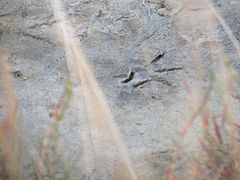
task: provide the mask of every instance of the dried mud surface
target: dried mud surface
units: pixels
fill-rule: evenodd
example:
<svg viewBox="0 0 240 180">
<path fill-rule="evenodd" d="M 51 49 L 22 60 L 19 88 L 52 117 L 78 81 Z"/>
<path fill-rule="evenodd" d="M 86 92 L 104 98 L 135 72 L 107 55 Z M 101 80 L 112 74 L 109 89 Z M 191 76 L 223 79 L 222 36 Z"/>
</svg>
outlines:
<svg viewBox="0 0 240 180">
<path fill-rule="evenodd" d="M 191 105 L 188 101 L 181 77 L 186 77 L 196 94 L 207 88 L 209 76 L 207 68 L 215 66 L 215 61 L 224 53 L 231 61 L 232 67 L 239 73 L 239 58 L 227 35 L 219 24 L 214 25 L 215 30 L 210 36 L 206 36 L 206 27 L 201 22 L 201 16 L 209 10 L 197 4 L 187 5 L 182 2 L 171 0 L 167 1 L 114 0 L 64 0 L 66 13 L 76 32 L 90 65 L 103 92 L 128 149 L 139 179 L 157 179 L 166 166 L 174 148 L 173 139 L 177 139 L 179 131 L 186 121 L 191 111 Z M 31 149 L 38 151 L 40 143 L 48 124 L 52 120 L 50 115 L 62 94 L 67 76 L 66 58 L 61 45 L 61 36 L 57 35 L 56 24 L 50 5 L 42 0 L 33 1 L 25 0 L 0 0 L 0 51 L 9 52 L 19 100 L 21 123 L 24 179 L 31 180 L 37 177 L 32 173 L 34 161 L 28 156 Z M 83 138 L 83 133 L 87 127 L 86 112 L 78 81 L 74 82 L 73 89 L 74 94 L 64 120 L 60 126 L 59 154 L 66 161 L 73 174 L 75 179 L 88 179 L 90 175 L 94 179 L 98 179 L 92 166 L 87 170 L 83 168 L 84 157 Z M 218 10 L 230 27 L 239 41 L 240 39 L 240 3 L 236 0 L 219 0 L 213 2 L 214 7 Z M 194 141 L 193 134 L 197 132 L 197 126 L 190 134 L 186 141 Z M 220 50 L 214 46 L 220 42 L 224 47 Z M 112 167 L 102 164 L 102 168 L 111 168 L 115 166 L 114 161 Z M 113 173 L 109 173 L 108 179 L 115 179 Z M 199 68 L 204 69 L 200 76 Z M 115 156 L 114 152 L 108 156 Z M 239 115 L 238 109 L 234 112 Z M 0 111 L 2 102 L 0 98 Z M 216 106 L 213 101 L 212 106 Z"/>
</svg>

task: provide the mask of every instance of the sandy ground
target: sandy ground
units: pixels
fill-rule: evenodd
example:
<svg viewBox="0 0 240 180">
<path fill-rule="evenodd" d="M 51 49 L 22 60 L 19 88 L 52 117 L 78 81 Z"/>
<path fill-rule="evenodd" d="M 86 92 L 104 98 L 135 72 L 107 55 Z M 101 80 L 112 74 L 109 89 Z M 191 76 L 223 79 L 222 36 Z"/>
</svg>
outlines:
<svg viewBox="0 0 240 180">
<path fill-rule="evenodd" d="M 183 87 L 182 77 L 187 78 L 198 103 L 204 90 L 208 85 L 209 76 L 208 67 L 215 68 L 219 58 L 225 57 L 231 60 L 232 67 L 239 73 L 239 58 L 236 51 L 228 37 L 216 19 L 209 19 L 210 8 L 202 4 L 192 2 L 188 4 L 174 0 L 168 1 L 149 0 L 144 2 L 139 0 L 64 0 L 66 13 L 75 30 L 91 68 L 103 92 L 129 152 L 134 168 L 139 179 L 156 179 L 166 166 L 170 156 L 174 150 L 173 139 L 178 139 L 179 132 L 186 122 L 192 111 L 192 107 L 187 98 L 186 92 Z M 17 89 L 20 106 L 24 179 L 31 180 L 36 178 L 32 172 L 34 163 L 29 155 L 30 150 L 39 150 L 40 142 L 47 127 L 53 119 L 49 116 L 63 93 L 65 81 L 68 75 L 64 50 L 61 46 L 61 37 L 57 33 L 57 26 L 50 5 L 42 0 L 32 2 L 28 0 L 21 1 L 0 0 L 0 49 L 9 52 Z M 95 145 L 91 149 L 91 143 L 94 143 L 94 132 L 89 132 L 87 116 L 81 89 L 81 84 L 77 81 L 73 81 L 73 96 L 65 116 L 59 127 L 60 139 L 58 151 L 59 155 L 71 170 L 74 179 L 86 179 L 90 176 L 98 180 L 97 170 L 104 168 L 110 170 L 105 179 L 115 179 L 115 173 L 110 171 L 118 164 L 113 160 L 118 156 L 115 152 L 107 151 L 111 161 L 102 162 L 92 156 L 99 154 L 104 150 Z M 223 17 L 232 30 L 239 42 L 240 36 L 240 4 L 237 0 L 213 1 L 213 5 Z M 194 144 L 198 128 L 197 124 L 186 138 L 186 141 Z M 84 164 L 86 157 L 91 157 L 96 167 Z M 214 99 L 210 104 L 218 114 L 217 103 Z M 131 72 L 135 73 L 131 80 L 126 80 Z M 233 109 L 234 113 L 239 117 L 239 109 Z M 140 84 L 148 79 L 152 79 L 148 83 Z M 92 142 L 85 143 L 86 139 Z M 216 93 L 212 92 L 213 98 Z"/>
</svg>

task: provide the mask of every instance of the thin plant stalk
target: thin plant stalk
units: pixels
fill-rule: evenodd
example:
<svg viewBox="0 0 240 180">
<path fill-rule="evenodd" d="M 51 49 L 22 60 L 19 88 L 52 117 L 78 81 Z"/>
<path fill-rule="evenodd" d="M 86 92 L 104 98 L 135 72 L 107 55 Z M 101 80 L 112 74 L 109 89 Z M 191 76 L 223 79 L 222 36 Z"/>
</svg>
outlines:
<svg viewBox="0 0 240 180">
<path fill-rule="evenodd" d="M 1 170 L 7 172 L 0 172 L 2 173 L 6 173 L 10 180 L 21 180 L 20 156 L 20 140 L 18 116 L 18 102 L 16 92 L 16 88 L 14 83 L 14 79 L 12 73 L 11 68 L 8 62 L 9 56 L 7 53 L 3 53 L 1 57 L 0 64 L 0 76 L 1 84 L 3 91 L 4 104 L 2 108 L 4 109 L 5 113 L 5 120 L 0 126 L 0 147 L 2 151 L 2 155 L 1 159 L 2 163 L 1 166 Z"/>
</svg>

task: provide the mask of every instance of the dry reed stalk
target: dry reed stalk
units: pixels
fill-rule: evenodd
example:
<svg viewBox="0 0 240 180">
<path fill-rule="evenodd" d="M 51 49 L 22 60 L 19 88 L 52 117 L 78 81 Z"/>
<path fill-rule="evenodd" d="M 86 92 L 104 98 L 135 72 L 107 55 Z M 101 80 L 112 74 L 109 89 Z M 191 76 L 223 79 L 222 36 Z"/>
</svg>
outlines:
<svg viewBox="0 0 240 180">
<path fill-rule="evenodd" d="M 199 4 L 206 4 L 207 8 L 203 8 L 207 11 L 203 16 L 200 17 L 192 15 L 193 16 L 185 16 L 190 19 L 182 18 L 178 15 L 177 17 L 180 22 L 187 27 L 189 26 L 191 31 L 193 31 L 198 27 L 197 20 L 199 24 L 204 24 L 204 29 L 202 30 L 206 37 L 211 37 L 211 33 L 215 31 L 215 28 L 217 24 L 216 18 L 224 28 L 224 29 L 229 36 L 233 43 L 234 46 L 238 51 L 239 45 L 232 33 L 230 29 L 225 22 L 217 12 L 214 8 L 213 3 L 209 0 L 205 0 Z M 214 71 L 219 72 L 215 74 L 220 81 L 218 83 L 219 87 L 222 89 L 221 96 L 224 102 L 227 112 L 229 111 L 229 107 L 230 102 L 227 94 L 228 94 L 231 84 L 234 78 L 232 76 L 226 68 L 226 63 L 222 60 L 226 57 L 223 50 L 217 56 L 222 59 L 217 63 L 218 67 L 211 73 L 215 73 Z M 192 93 L 189 89 L 186 78 L 182 76 L 182 80 L 185 88 L 193 107 L 196 110 L 181 132 L 184 136 L 193 125 L 194 118 L 199 114 L 199 109 L 200 111 L 208 99 L 208 94 L 210 89 L 203 96 L 203 103 L 200 104 L 200 106 L 195 102 Z M 183 4 L 184 7 L 190 5 L 196 6 L 198 1 L 185 0 Z M 224 49 L 220 43 L 215 47 L 209 46 L 209 51 L 217 49 Z M 198 50 L 194 53 L 199 57 L 202 56 Z M 187 8 L 186 11 L 182 11 L 182 15 L 184 18 L 184 13 L 188 13 Z M 231 115 L 228 113 L 230 119 L 232 119 Z M 200 48 L 196 46 L 196 50 Z"/>
<path fill-rule="evenodd" d="M 236 79 L 236 75 L 232 69 L 229 64 L 229 60 L 228 59 L 224 53 L 224 47 L 220 44 L 218 44 L 219 49 L 223 49 L 220 51 L 218 55 L 218 59 L 220 60 L 217 65 L 215 72 L 213 73 L 214 79 L 217 89 L 216 91 L 221 99 L 221 103 L 223 110 L 222 109 L 223 113 L 222 126 L 225 122 L 225 126 L 228 126 L 237 119 L 234 117 L 234 113 L 231 109 L 231 105 L 233 104 L 232 97 L 232 93 Z M 228 26 L 226 22 L 214 7 L 212 1 L 208 0 L 211 5 L 210 10 L 211 14 L 209 15 L 209 19 L 213 19 L 214 17 L 217 21 L 216 24 L 220 23 L 226 33 L 233 44 L 233 46 L 236 50 L 238 56 L 240 56 L 240 47 L 238 42 L 229 26 Z M 232 128 L 226 128 L 226 133 L 229 138 L 229 146 L 233 147 L 235 146 L 234 133 Z M 215 31 L 213 23 L 208 23 L 208 26 L 210 26 L 209 31 Z M 215 47 L 211 47 L 209 48 L 213 48 Z"/>
<path fill-rule="evenodd" d="M 6 174 L 10 180 L 20 180 L 21 178 L 20 161 L 20 157 L 19 153 L 20 147 L 19 141 L 20 139 L 19 135 L 18 116 L 18 102 L 15 89 L 14 80 L 11 72 L 11 68 L 7 61 L 8 61 L 9 57 L 8 53 L 2 53 L 0 63 L 0 72 L 1 72 L 0 76 L 1 84 L 3 91 L 4 104 L 2 108 L 3 108 L 5 112 L 5 116 L 6 120 L 0 125 L 0 147 L 2 151 L 2 155 L 1 159 L 4 164 L 1 164 L 1 170 L 5 170 L 7 172 L 0 172 Z"/>
<path fill-rule="evenodd" d="M 203 151 L 207 154 L 208 160 L 216 166 L 213 167 L 217 169 L 214 179 L 218 179 L 218 177 L 222 177 L 222 173 L 228 162 L 232 157 L 227 157 L 219 168 L 214 159 L 218 154 L 218 150 L 213 148 L 217 148 L 220 146 L 225 145 L 223 141 L 222 127 L 218 125 L 215 117 L 211 117 L 203 116 L 201 119 L 203 123 L 203 129 L 205 134 L 203 138 L 198 138 L 199 142 L 202 147 Z M 231 113 L 230 105 L 231 101 L 229 97 L 231 96 L 231 91 L 233 87 L 233 83 L 235 78 L 232 72 L 227 68 L 227 63 L 224 61 L 225 55 L 222 50 L 218 55 L 220 61 L 217 63 L 218 67 L 212 73 L 214 77 L 212 77 L 212 81 L 216 84 L 219 97 L 222 101 L 223 112 L 225 127 L 232 123 L 234 119 Z M 211 1 L 207 0 L 206 1 L 207 4 L 211 4 L 211 6 L 206 6 L 211 8 L 211 13 L 207 13 L 200 20 L 200 24 L 204 23 L 205 31 L 207 37 L 211 36 L 211 32 L 214 32 L 217 24 L 214 20 L 218 20 L 225 30 L 237 51 L 238 55 L 240 55 L 240 51 L 239 44 L 233 34 L 231 30 L 227 25 L 225 21 L 214 8 Z M 186 125 L 183 129 L 181 135 L 184 137 L 189 130 L 193 126 L 193 122 L 196 117 L 200 115 L 204 115 L 206 107 L 205 106 L 209 99 L 211 86 L 204 96 L 202 103 L 199 104 L 194 101 L 194 98 L 187 82 L 186 78 L 182 77 L 182 80 L 187 93 L 194 107 L 197 107 L 195 113 L 193 110 L 193 113 Z M 227 137 L 229 137 L 230 141 L 229 145 L 231 153 L 237 149 L 236 144 L 234 137 L 233 129 L 231 127 L 230 131 L 227 129 Z M 175 176 L 174 167 L 169 169 L 169 172 L 165 174 L 167 174 L 166 179 L 170 178 Z M 189 22 L 195 23 L 196 19 L 189 21 L 178 19 L 185 25 L 188 25 Z M 209 123 L 213 124 L 213 128 L 214 133 L 212 135 L 209 130 Z M 201 170 L 202 167 L 198 167 L 197 171 L 202 171 L 204 174 L 204 169 Z M 216 49 L 215 47 L 210 46 L 209 51 Z M 218 44 L 219 49 L 223 49 L 222 45 Z M 176 162 L 177 158 L 173 159 L 173 163 Z M 178 150 L 179 152 L 181 149 L 181 145 Z M 235 157 L 232 159 L 237 159 Z M 198 179 L 198 177 L 195 178 Z"/>
<path fill-rule="evenodd" d="M 80 80 L 84 95 L 85 101 L 89 115 L 89 119 L 91 124 L 91 127 L 97 129 L 99 136 L 103 139 L 102 143 L 106 143 L 111 142 L 117 147 L 124 165 L 125 173 L 129 175 L 129 179 L 137 179 L 136 175 L 131 164 L 130 160 L 128 156 L 127 150 L 121 138 L 119 131 L 104 97 L 104 96 L 94 76 L 89 67 L 85 56 L 81 49 L 79 40 L 76 38 L 74 30 L 71 24 L 67 21 L 63 10 L 63 6 L 61 0 L 52 0 L 52 6 L 56 20 L 57 20 L 63 43 L 68 61 L 67 60 L 69 71 L 77 75 L 78 80 Z M 99 138 L 98 136 L 94 138 Z M 107 146 L 103 148 L 108 148 Z"/>
<path fill-rule="evenodd" d="M 190 117 L 187 117 L 188 120 L 181 130 L 180 134 L 183 138 L 182 137 L 183 140 L 188 133 L 190 129 L 190 128 L 194 126 L 195 119 L 201 114 L 205 106 L 209 96 L 209 92 L 211 87 L 208 88 L 206 92 L 193 92 L 192 89 L 189 84 L 188 80 L 182 73 L 180 77 L 182 82 L 184 90 L 186 91 L 189 102 L 193 109 L 191 113 Z M 203 8 L 205 7 L 209 7 L 208 4 L 208 0 L 204 0 L 200 3 L 199 4 L 198 1 L 187 0 L 185 0 L 180 3 L 183 8 L 181 8 L 181 13 L 177 14 L 174 14 L 175 18 L 178 18 L 177 25 L 183 26 L 184 29 L 189 31 L 190 34 L 195 35 L 196 27 L 200 24 L 207 22 L 208 18 L 206 16 L 202 16 L 200 17 L 193 12 L 192 12 L 191 8 L 184 8 L 193 6 L 194 7 L 198 4 L 201 6 L 200 9 L 205 9 Z M 193 62 L 195 65 L 198 75 L 196 82 L 194 86 L 200 87 L 195 89 L 201 89 L 201 82 L 204 77 L 204 74 L 202 70 L 204 68 L 201 62 L 201 53 L 199 49 L 199 44 L 195 42 L 196 43 L 192 42 L 192 47 L 189 54 L 191 54 L 195 60 Z M 199 104 L 197 100 L 199 96 L 202 99 Z M 199 9 L 197 6 L 196 9 Z M 207 33 L 209 32 L 204 32 Z M 204 7 L 203 6 L 204 3 Z"/>
<path fill-rule="evenodd" d="M 49 156 L 53 156 L 57 153 L 54 151 L 56 151 L 55 147 L 57 146 L 59 138 L 59 136 L 54 137 L 54 136 L 58 131 L 58 127 L 60 123 L 64 116 L 64 113 L 68 106 L 70 99 L 72 95 L 72 84 L 70 80 L 69 79 L 66 83 L 65 91 L 59 101 L 59 102 L 56 106 L 54 112 L 52 113 L 52 117 L 54 120 L 48 127 L 47 131 L 44 137 L 44 139 L 42 143 L 40 155 L 40 159 L 33 155 L 34 151 L 32 151 L 32 158 L 37 162 L 36 167 L 36 171 L 38 179 L 44 179 L 44 177 L 47 177 L 51 179 L 52 174 L 49 172 L 49 168 L 54 165 L 51 165 L 57 163 L 58 162 L 52 162 L 48 160 Z"/>
<path fill-rule="evenodd" d="M 234 35 L 231 29 L 227 24 L 226 22 L 214 7 L 213 4 L 210 8 L 213 14 L 221 25 L 226 33 L 229 37 L 233 44 L 236 50 L 239 57 L 240 57 L 240 46 L 238 41 Z"/>
</svg>

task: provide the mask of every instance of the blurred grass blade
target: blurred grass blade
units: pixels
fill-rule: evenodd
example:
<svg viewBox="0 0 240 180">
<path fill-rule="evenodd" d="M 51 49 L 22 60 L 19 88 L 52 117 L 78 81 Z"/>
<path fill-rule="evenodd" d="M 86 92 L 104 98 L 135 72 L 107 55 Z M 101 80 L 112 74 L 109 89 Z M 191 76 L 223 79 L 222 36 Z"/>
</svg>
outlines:
<svg viewBox="0 0 240 180">
<path fill-rule="evenodd" d="M 3 108 L 5 112 L 5 122 L 1 123 L 0 130 L 0 147 L 2 151 L 1 158 L 1 162 L 2 162 L 0 171 L 1 175 L 3 174 L 8 176 L 10 180 L 20 180 L 21 178 L 20 168 L 19 143 L 20 138 L 19 136 L 18 113 L 18 103 L 15 89 L 14 81 L 10 66 L 8 63 L 9 55 L 6 53 L 2 53 L 0 61 L 0 72 L 1 88 L 3 89 L 4 99 L 4 103 Z M 6 171 L 2 173 L 1 171 Z"/>
<path fill-rule="evenodd" d="M 110 148 L 117 147 L 120 154 L 120 158 L 124 165 L 124 173 L 129 174 L 128 179 L 137 179 L 129 158 L 128 155 L 127 150 L 122 140 L 117 126 L 114 122 L 113 117 L 102 92 L 90 68 L 80 46 L 80 41 L 76 38 L 74 30 L 72 26 L 66 19 L 61 0 L 52 0 L 52 5 L 55 17 L 58 23 L 59 31 L 60 29 L 63 44 L 66 54 L 68 61 L 68 67 L 70 72 L 75 74 L 80 82 L 82 87 L 86 105 L 88 110 L 91 127 L 97 130 L 99 136 L 93 137 L 96 138 L 101 139 L 101 144 L 106 151 Z M 103 174 L 108 173 L 107 171 Z"/>
</svg>

